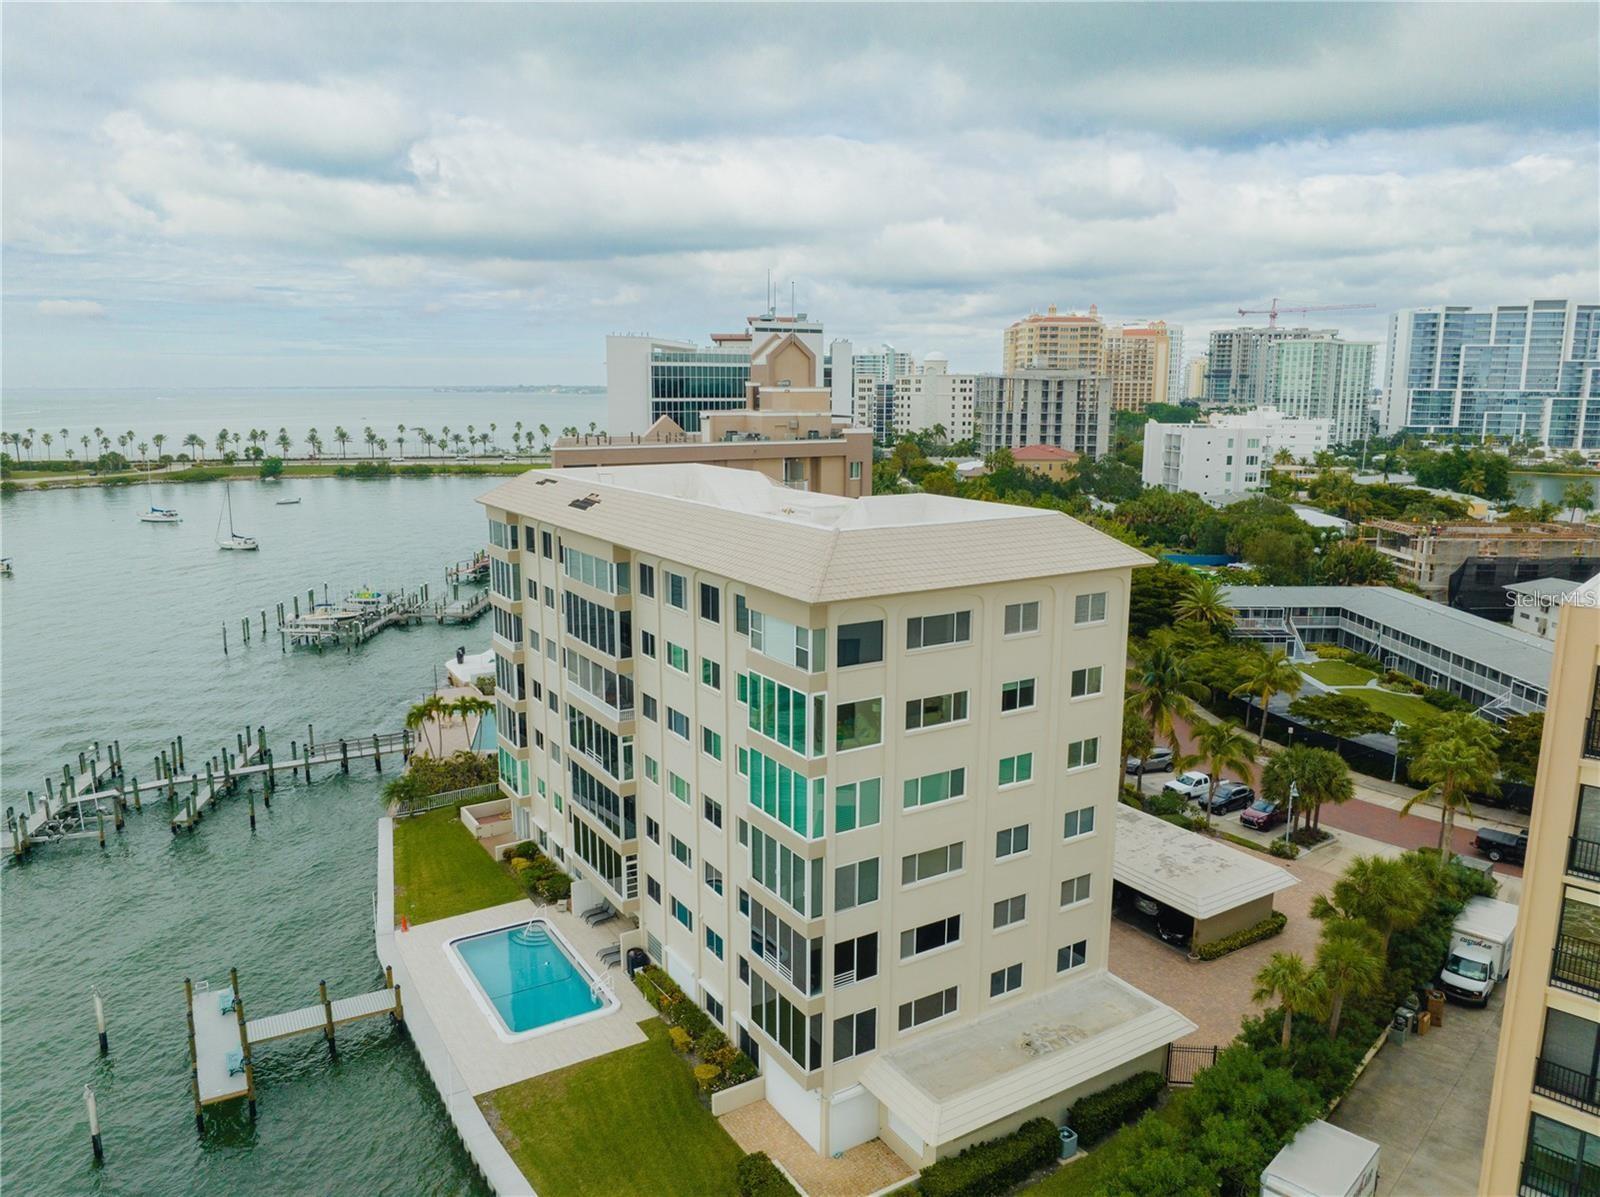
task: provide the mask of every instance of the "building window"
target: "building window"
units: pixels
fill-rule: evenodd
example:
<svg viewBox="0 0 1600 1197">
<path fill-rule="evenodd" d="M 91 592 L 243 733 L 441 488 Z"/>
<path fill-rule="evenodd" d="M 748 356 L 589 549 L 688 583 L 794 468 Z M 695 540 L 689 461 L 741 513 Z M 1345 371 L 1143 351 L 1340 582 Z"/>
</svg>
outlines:
<svg viewBox="0 0 1600 1197">
<path fill-rule="evenodd" d="M 1063 973 L 1079 967 L 1085 964 L 1087 957 L 1087 940 L 1080 940 L 1072 944 L 1058 949 L 1056 967 L 1057 973 Z"/>
<path fill-rule="evenodd" d="M 744 595 L 735 593 L 735 628 L 737 634 L 747 636 L 749 631 L 749 611 Z"/>
<path fill-rule="evenodd" d="M 672 898 L 670 904 L 672 917 L 688 930 L 692 931 L 694 922 L 693 916 L 688 907 L 677 898 Z"/>
<path fill-rule="evenodd" d="M 1551 1194 L 1561 1197 L 1586 1197 L 1600 1188 L 1600 1136 L 1593 1135 L 1535 1112 L 1530 1117 L 1528 1143 L 1524 1158 L 1521 1193 Z"/>
<path fill-rule="evenodd" d="M 717 586 L 707 583 L 701 583 L 699 589 L 701 619 L 714 623 L 720 623 L 720 591 Z"/>
<path fill-rule="evenodd" d="M 690 727 L 689 720 L 686 714 L 668 706 L 667 711 L 667 728 L 675 735 L 686 741 L 690 739 L 689 731 Z"/>
<path fill-rule="evenodd" d="M 1068 839 L 1090 834 L 1094 831 L 1095 821 L 1095 809 L 1091 806 L 1065 812 L 1063 838 Z"/>
<path fill-rule="evenodd" d="M 711 729 L 702 727 L 702 750 L 704 754 L 718 761 L 722 761 L 722 737 Z"/>
<path fill-rule="evenodd" d="M 1098 695 L 1102 692 L 1103 669 L 1099 666 L 1074 669 L 1071 674 L 1071 697 L 1075 699 Z"/>
<path fill-rule="evenodd" d="M 721 691 L 721 664 L 706 658 L 701 658 L 701 676 L 702 684 L 713 690 Z"/>
<path fill-rule="evenodd" d="M 833 1047 L 833 1058 L 836 1062 L 874 1050 L 876 1045 L 876 1008 L 837 1018 L 834 1022 Z M 860 463 L 851 463 L 855 467 Z"/>
<path fill-rule="evenodd" d="M 850 480 L 859 481 L 863 475 L 863 463 L 859 461 L 850 461 L 848 476 Z"/>
<path fill-rule="evenodd" d="M 956 1013 L 958 1006 L 958 988 L 953 986 L 900 1005 L 898 1012 L 898 1026 L 900 1031 L 904 1032 Z"/>
<path fill-rule="evenodd" d="M 964 797 L 964 768 L 957 768 L 908 780 L 904 783 L 903 808 L 909 810 Z"/>
<path fill-rule="evenodd" d="M 1089 900 L 1091 891 L 1091 874 L 1086 874 L 1064 880 L 1061 884 L 1061 900 L 1060 904 L 1063 909 Z"/>
<path fill-rule="evenodd" d="M 639 593 L 645 597 L 655 597 L 655 570 L 653 566 L 640 563 L 637 568 L 639 587 Z"/>
<path fill-rule="evenodd" d="M 882 739 L 882 698 L 874 698 L 839 703 L 836 708 L 836 749 L 840 752 L 880 744 Z"/>
<path fill-rule="evenodd" d="M 841 668 L 883 661 L 883 621 L 875 620 L 840 625 L 837 632 L 837 664 Z"/>
<path fill-rule="evenodd" d="M 1082 594 L 1075 597 L 1075 624 L 1079 626 L 1103 622 L 1106 618 L 1106 591 L 1087 594 Z"/>
<path fill-rule="evenodd" d="M 669 835 L 670 852 L 673 858 L 686 867 L 692 867 L 692 851 L 686 843 L 674 835 Z"/>
<path fill-rule="evenodd" d="M 668 605 L 680 610 L 687 610 L 687 580 L 685 576 L 664 570 L 665 584 L 665 598 Z"/>
<path fill-rule="evenodd" d="M 835 792 L 835 831 L 840 833 L 876 825 L 880 822 L 881 790 L 881 779 L 874 778 L 838 786 Z"/>
<path fill-rule="evenodd" d="M 710 797 L 702 795 L 704 805 L 703 812 L 705 821 L 719 829 L 723 828 L 723 809 L 721 804 Z"/>
<path fill-rule="evenodd" d="M 553 559 L 553 542 L 552 533 L 547 530 L 541 532 L 541 548 L 542 556 L 548 559 Z"/>
<path fill-rule="evenodd" d="M 644 755 L 644 773 L 647 779 L 654 783 L 659 784 L 659 764 L 652 756 Z"/>
<path fill-rule="evenodd" d="M 997 930 L 1024 922 L 1026 918 L 1026 895 L 1017 895 L 995 902 L 993 909 L 993 927 Z"/>
<path fill-rule="evenodd" d="M 654 659 L 657 655 L 656 638 L 652 632 L 640 630 L 640 651 L 643 656 Z"/>
<path fill-rule="evenodd" d="M 648 898 L 653 902 L 659 904 L 661 899 L 661 890 L 658 882 L 655 878 L 646 875 L 646 893 Z"/>
<path fill-rule="evenodd" d="M 996 859 L 1001 859 L 1027 852 L 1029 848 L 1030 828 L 1027 823 L 1001 830 L 996 833 Z"/>
<path fill-rule="evenodd" d="M 659 844 L 660 842 L 660 827 L 658 822 L 652 817 L 646 816 L 645 822 L 646 836 L 650 841 Z"/>
<path fill-rule="evenodd" d="M 1070 742 L 1068 746 L 1068 757 L 1067 766 L 1069 771 L 1092 767 L 1098 763 L 1098 737 L 1092 737 L 1088 739 Z"/>
<path fill-rule="evenodd" d="M 706 948 L 719 960 L 724 959 L 724 942 L 723 937 L 708 926 L 705 930 L 705 940 Z M 718 1022 L 722 1020 L 721 1004 L 717 1003 L 717 1008 L 713 1013 Z M 715 1002 L 708 993 L 706 997 L 708 1011 Z"/>
<path fill-rule="evenodd" d="M 876 901 L 879 895 L 879 860 L 877 857 L 838 867 L 835 872 L 835 894 L 834 911 L 843 911 Z"/>
<path fill-rule="evenodd" d="M 907 855 L 902 858 L 902 885 L 906 886 L 962 870 L 964 857 L 964 841 Z"/>
<path fill-rule="evenodd" d="M 686 805 L 690 803 L 691 788 L 688 781 L 675 773 L 669 771 L 669 790 L 675 798 Z"/>
<path fill-rule="evenodd" d="M 1001 709 L 1003 713 L 1029 708 L 1035 706 L 1035 679 L 1029 678 L 1003 683 Z"/>
<path fill-rule="evenodd" d="M 1039 603 L 1034 601 L 1007 604 L 1004 610 L 1004 636 L 1014 636 L 1037 632 L 1039 627 Z"/>
<path fill-rule="evenodd" d="M 685 648 L 668 641 L 666 645 L 666 664 L 671 668 L 681 673 L 687 673 L 689 656 Z"/>
<path fill-rule="evenodd" d="M 960 611 L 944 614 L 909 618 L 907 622 L 907 650 L 915 650 L 970 642 L 971 611 Z"/>
<path fill-rule="evenodd" d="M 833 984 L 836 988 L 875 977 L 878 972 L 878 932 L 874 932 L 835 944 Z"/>
<path fill-rule="evenodd" d="M 999 785 L 1003 787 L 1026 783 L 1032 779 L 1032 753 L 1025 753 L 1003 758 L 999 761 Z"/>
<path fill-rule="evenodd" d="M 995 998 L 1019 989 L 1022 985 L 1022 965 L 1020 962 L 990 973 L 990 997 Z"/>
<path fill-rule="evenodd" d="M 936 920 L 902 932 L 900 936 L 900 957 L 903 961 L 959 942 L 961 937 L 961 916 L 957 914 Z"/>
<path fill-rule="evenodd" d="M 960 691 L 955 693 L 931 696 L 908 701 L 906 705 L 906 731 L 927 729 L 949 723 L 964 721 L 968 714 L 968 691 Z"/>
</svg>

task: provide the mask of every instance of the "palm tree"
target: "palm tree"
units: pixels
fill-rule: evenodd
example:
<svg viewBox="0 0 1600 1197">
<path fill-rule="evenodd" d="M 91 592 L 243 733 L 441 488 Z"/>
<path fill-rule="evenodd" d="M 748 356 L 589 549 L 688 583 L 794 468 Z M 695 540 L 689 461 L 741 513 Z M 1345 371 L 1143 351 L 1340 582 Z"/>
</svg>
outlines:
<svg viewBox="0 0 1600 1197">
<path fill-rule="evenodd" d="M 41 438 L 46 454 L 46 461 L 51 460 L 51 455 L 50 448 L 54 439 L 53 434 L 47 431 L 42 434 Z"/>
<path fill-rule="evenodd" d="M 1197 757 L 1206 765 L 1210 781 L 1205 807 L 1206 825 L 1210 826 L 1212 809 L 1219 777 L 1224 770 L 1231 770 L 1243 775 L 1249 781 L 1256 760 L 1246 732 L 1234 720 L 1214 722 L 1202 720 L 1194 725 L 1193 732 Z"/>
<path fill-rule="evenodd" d="M 321 442 L 317 429 L 313 426 L 308 431 L 304 438 L 314 457 L 316 454 Z"/>
<path fill-rule="evenodd" d="M 1273 695 L 1280 693 L 1296 694 L 1303 685 L 1303 677 L 1282 649 L 1259 650 L 1247 666 L 1248 674 L 1247 679 L 1231 692 L 1234 697 L 1246 693 L 1261 700 L 1261 726 L 1257 742 L 1263 746 L 1270 700 Z"/>
<path fill-rule="evenodd" d="M 375 455 L 375 448 L 378 437 L 372 426 L 366 426 L 363 433 L 363 437 L 369 452 L 369 458 Z"/>
<path fill-rule="evenodd" d="M 276 441 L 283 455 L 287 457 L 292 447 L 293 442 L 285 428 L 280 428 L 277 436 Z"/>
<path fill-rule="evenodd" d="M 1404 815 L 1425 798 L 1435 800 L 1441 809 L 1439 844 L 1439 869 L 1441 876 L 1450 858 L 1452 835 L 1458 809 L 1471 816 L 1470 794 L 1492 792 L 1497 788 L 1499 732 L 1473 712 L 1448 712 L 1428 721 L 1418 738 L 1420 744 L 1408 767 L 1412 777 L 1427 784 L 1427 789 L 1411 796 L 1400 810 Z"/>
<path fill-rule="evenodd" d="M 548 448 L 550 433 L 550 427 L 542 422 L 539 426 L 539 430 L 544 446 Z"/>
<path fill-rule="evenodd" d="M 137 447 L 140 454 L 141 464 L 148 464 L 148 458 L 149 444 L 141 441 Z"/>
<path fill-rule="evenodd" d="M 441 446 L 442 452 L 448 453 L 448 449 L 451 439 L 451 431 L 447 425 L 442 425 L 438 437 L 438 442 Z"/>
<path fill-rule="evenodd" d="M 26 429 L 26 444 L 30 447 L 33 440 L 36 436 L 36 429 L 31 427 Z"/>
<path fill-rule="evenodd" d="M 400 425 L 396 436 L 399 456 L 404 458 L 405 430 L 405 425 Z"/>
<path fill-rule="evenodd" d="M 405 727 L 409 730 L 422 733 L 426 744 L 433 749 L 433 742 L 426 737 L 430 727 L 441 726 L 447 717 L 447 708 L 451 705 L 438 694 L 434 693 L 410 708 L 405 718 Z M 436 749 L 432 754 L 437 755 Z"/>
<path fill-rule="evenodd" d="M 191 432 L 185 436 L 182 445 L 193 450 L 193 456 L 196 461 L 203 461 L 203 453 L 205 445 L 205 441 L 199 434 Z"/>
<path fill-rule="evenodd" d="M 1155 738 L 1165 736 L 1170 746 L 1174 741 L 1174 718 L 1188 718 L 1193 709 L 1193 703 L 1204 696 L 1204 687 L 1188 677 L 1185 659 L 1176 649 L 1170 635 L 1158 631 L 1133 651 L 1133 662 L 1128 673 L 1128 688 L 1134 708 L 1147 722 Z"/>
<path fill-rule="evenodd" d="M 1362 924 L 1336 923 L 1326 928 L 1317 952 L 1317 971 L 1327 995 L 1329 1039 L 1336 1038 L 1344 1002 L 1348 996 L 1364 996 L 1375 992 L 1383 985 L 1385 966 L 1375 933 Z"/>
<path fill-rule="evenodd" d="M 1393 933 L 1416 925 L 1429 910 L 1432 900 L 1429 887 L 1409 860 L 1374 856 L 1361 856 L 1354 859 L 1335 883 L 1329 894 L 1315 896 L 1310 911 L 1312 916 L 1321 920 L 1352 919 L 1361 921 L 1378 934 L 1385 960 Z"/>
<path fill-rule="evenodd" d="M 496 437 L 497 431 L 497 424 L 494 422 L 490 422 L 489 429 L 485 442 L 486 449 L 490 447 L 498 448 Z"/>
<path fill-rule="evenodd" d="M 163 446 L 167 438 L 164 433 L 158 433 L 153 435 L 151 439 L 156 451 L 158 457 L 162 455 Z"/>
<path fill-rule="evenodd" d="M 1218 631 L 1227 631 L 1235 624 L 1235 613 L 1225 598 L 1225 586 L 1216 578 L 1196 575 L 1191 580 L 1185 592 L 1174 604 L 1174 615 L 1179 622 L 1194 622 Z"/>
<path fill-rule="evenodd" d="M 1252 1001 L 1264 1006 L 1276 1001 L 1282 1011 L 1281 1046 L 1286 1052 L 1291 1044 L 1292 1022 L 1295 1014 L 1316 1011 L 1324 998 L 1321 976 L 1308 967 L 1301 955 L 1285 952 L 1276 952 L 1256 975 Z"/>
<path fill-rule="evenodd" d="M 461 448 L 463 444 L 463 436 L 459 433 L 454 433 L 452 436 L 452 440 L 459 454 Z"/>
<path fill-rule="evenodd" d="M 89 435 L 84 435 L 79 438 L 84 451 L 85 458 L 87 461 L 89 448 L 91 442 Z"/>
<path fill-rule="evenodd" d="M 346 456 L 345 446 L 350 438 L 348 432 L 341 426 L 336 425 L 333 434 L 335 441 L 339 444 L 341 452 L 341 458 Z"/>
<path fill-rule="evenodd" d="M 1342 804 L 1354 795 L 1348 766 L 1338 754 L 1326 749 L 1295 745 L 1271 756 L 1261 772 L 1261 789 L 1263 797 L 1280 805 L 1289 802 L 1292 793 L 1298 795 L 1293 807 L 1293 820 L 1289 829 L 1291 835 L 1301 817 L 1307 817 L 1307 826 L 1320 826 L 1320 811 L 1324 803 Z"/>
<path fill-rule="evenodd" d="M 216 448 L 219 455 L 225 453 L 228 447 L 231 435 L 226 428 L 219 430 L 215 440 Z"/>
<path fill-rule="evenodd" d="M 425 446 L 425 455 L 431 457 L 431 448 L 435 440 L 434 434 L 425 429 L 419 430 L 419 436 Z"/>
<path fill-rule="evenodd" d="M 465 695 L 448 704 L 455 716 L 460 718 L 467 727 L 469 746 L 476 736 L 477 724 L 471 721 L 475 717 L 480 724 L 483 716 L 494 711 L 494 703 L 480 695 Z"/>
</svg>

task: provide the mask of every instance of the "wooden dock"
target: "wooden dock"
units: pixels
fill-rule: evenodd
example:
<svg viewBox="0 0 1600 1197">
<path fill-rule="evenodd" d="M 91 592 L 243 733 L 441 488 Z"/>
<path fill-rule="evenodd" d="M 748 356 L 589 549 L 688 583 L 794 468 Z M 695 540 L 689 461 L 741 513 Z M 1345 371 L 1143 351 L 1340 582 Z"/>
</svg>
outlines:
<svg viewBox="0 0 1600 1197">
<path fill-rule="evenodd" d="M 129 814 L 142 812 L 146 802 L 165 803 L 172 832 L 193 831 L 213 805 L 259 778 L 264 805 L 269 809 L 283 771 L 310 781 L 313 767 L 336 768 L 347 774 L 352 761 L 370 760 L 381 774 L 385 755 L 408 763 L 415 743 L 410 730 L 316 741 L 311 726 L 304 746 L 291 739 L 287 759 L 279 761 L 268 743 L 265 728 L 246 729 L 236 737 L 237 752 L 226 747 L 205 762 L 203 771 L 184 769 L 182 737 L 154 758 L 155 781 L 141 783 L 137 777 L 122 778 L 120 744 L 114 752 L 118 772 L 99 774 L 101 787 L 87 793 L 73 793 L 66 802 L 46 803 L 42 817 L 31 791 L 27 812 L 6 807 L 4 846 L 18 860 L 28 855 L 36 847 L 75 839 L 97 838 L 104 847 L 107 830 L 121 831 Z M 255 793 L 248 793 L 251 827 L 255 827 Z M 113 775 L 119 784 L 107 784 Z"/>
<path fill-rule="evenodd" d="M 256 1111 L 254 1052 L 258 1045 L 316 1031 L 322 1032 L 331 1052 L 336 1050 L 335 1033 L 338 1027 L 361 1020 L 389 1014 L 403 1032 L 404 1012 L 400 986 L 393 982 L 392 970 L 385 970 L 385 987 L 372 992 L 330 1000 L 325 982 L 319 982 L 319 1001 L 299 1009 L 247 1020 L 236 969 L 232 969 L 227 983 L 213 988 L 208 981 L 185 981 L 192 1098 L 197 1130 L 204 1134 L 203 1110 L 205 1106 L 246 1098 L 252 1118 Z"/>
<path fill-rule="evenodd" d="M 488 591 L 481 591 L 462 599 L 446 604 L 441 603 L 436 609 L 436 620 L 442 624 L 463 624 L 472 622 L 486 612 L 490 605 Z"/>
</svg>

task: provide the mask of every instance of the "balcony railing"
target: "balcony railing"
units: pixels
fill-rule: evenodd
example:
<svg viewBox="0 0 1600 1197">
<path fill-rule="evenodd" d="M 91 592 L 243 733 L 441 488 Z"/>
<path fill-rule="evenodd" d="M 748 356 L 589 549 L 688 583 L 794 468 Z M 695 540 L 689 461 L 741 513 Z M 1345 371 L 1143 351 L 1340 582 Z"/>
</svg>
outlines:
<svg viewBox="0 0 1600 1197">
<path fill-rule="evenodd" d="M 1567 870 L 1570 874 L 1591 879 L 1600 879 L 1600 842 L 1574 836 L 1569 839 L 1569 850 Z"/>
<path fill-rule="evenodd" d="M 1600 1197 L 1600 1171 L 1585 1166 L 1576 1160 L 1570 1160 L 1546 1151 L 1538 1151 L 1536 1158 L 1524 1160 L 1519 1189 L 1519 1197 Z"/>
<path fill-rule="evenodd" d="M 1589 758 L 1600 759 L 1600 712 L 1592 712 L 1585 722 L 1585 730 L 1583 746 L 1583 754 Z"/>
<path fill-rule="evenodd" d="M 1600 1079 L 1587 1071 L 1572 1068 L 1542 1057 L 1537 1060 L 1533 1087 L 1535 1091 L 1591 1113 L 1600 1114 Z"/>
<path fill-rule="evenodd" d="M 1586 994 L 1600 996 L 1600 943 L 1561 934 L 1554 948 L 1550 981 L 1555 986 Z"/>
</svg>

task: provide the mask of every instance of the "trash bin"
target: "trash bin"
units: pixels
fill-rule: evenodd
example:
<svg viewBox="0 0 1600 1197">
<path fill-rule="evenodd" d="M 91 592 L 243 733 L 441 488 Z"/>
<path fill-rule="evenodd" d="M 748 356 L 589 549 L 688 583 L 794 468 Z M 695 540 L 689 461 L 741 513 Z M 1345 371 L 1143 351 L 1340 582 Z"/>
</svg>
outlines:
<svg viewBox="0 0 1600 1197">
<path fill-rule="evenodd" d="M 1427 1009 L 1431 1017 L 1432 1025 L 1437 1028 L 1443 1026 L 1446 996 L 1441 989 L 1430 989 L 1427 995 Z"/>
<path fill-rule="evenodd" d="M 1433 1025 L 1431 1017 L 1428 1011 L 1423 1011 L 1418 1015 L 1416 1025 L 1417 1032 L 1419 1036 L 1427 1034 Z"/>
<path fill-rule="evenodd" d="M 1060 1160 L 1066 1160 L 1072 1158 L 1078 1151 L 1078 1137 L 1076 1132 L 1070 1128 L 1064 1126 L 1059 1128 L 1060 1142 Z"/>
<path fill-rule="evenodd" d="M 1407 1006 L 1402 1005 L 1396 1008 L 1391 1024 L 1390 1033 L 1391 1042 L 1403 1045 L 1406 1039 L 1415 1029 L 1416 1013 Z"/>
<path fill-rule="evenodd" d="M 649 962 L 647 954 L 643 948 L 633 947 L 628 950 L 626 966 L 627 974 L 630 979 L 640 970 L 647 966 Z"/>
</svg>

